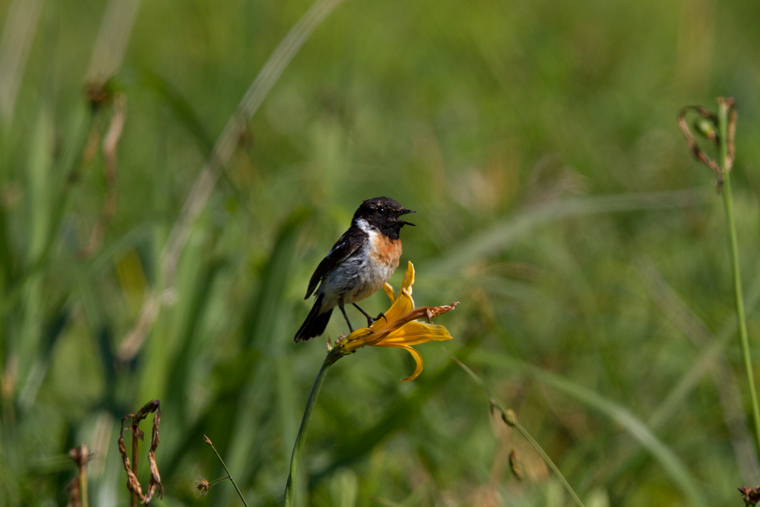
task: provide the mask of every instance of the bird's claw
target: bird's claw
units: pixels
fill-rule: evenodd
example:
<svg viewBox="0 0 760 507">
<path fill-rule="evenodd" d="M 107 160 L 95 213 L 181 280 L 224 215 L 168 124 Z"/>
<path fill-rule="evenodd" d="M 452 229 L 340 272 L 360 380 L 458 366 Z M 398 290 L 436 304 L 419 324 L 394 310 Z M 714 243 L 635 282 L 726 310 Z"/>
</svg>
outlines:
<svg viewBox="0 0 760 507">
<path fill-rule="evenodd" d="M 373 318 L 374 317 L 368 316 L 367 318 L 368 326 L 370 326 L 375 322 L 381 319 L 385 319 L 386 323 L 388 322 L 387 318 L 383 312 L 381 312 L 378 316 Z"/>
</svg>

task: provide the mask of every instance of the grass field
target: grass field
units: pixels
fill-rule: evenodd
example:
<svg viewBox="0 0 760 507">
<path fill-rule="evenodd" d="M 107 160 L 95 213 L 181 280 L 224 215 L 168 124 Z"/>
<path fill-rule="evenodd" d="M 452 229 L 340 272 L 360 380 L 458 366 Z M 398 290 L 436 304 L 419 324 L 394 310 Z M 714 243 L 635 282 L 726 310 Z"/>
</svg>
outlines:
<svg viewBox="0 0 760 507">
<path fill-rule="evenodd" d="M 490 411 L 489 396 L 450 355 L 466 364 L 543 448 L 587 507 L 619 506 L 742 505 L 738 487 L 760 484 L 760 473 L 739 339 L 723 203 L 711 172 L 692 158 L 675 120 L 681 107 L 698 103 L 715 110 L 715 97 L 735 96 L 739 115 L 732 183 L 750 343 L 759 364 L 760 336 L 760 94 L 760 4 L 735 0 L 505 2 L 323 0 L 299 39 L 285 37 L 312 5 L 310 0 L 272 1 L 9 0 L 0 4 L 0 505 L 65 505 L 76 469 L 67 452 L 85 441 L 93 455 L 86 468 L 90 506 L 130 505 L 117 444 L 121 418 L 156 398 L 161 404 L 160 443 L 155 454 L 166 494 L 151 505 L 243 505 L 226 480 L 199 499 L 194 482 L 224 476 L 224 468 L 202 437 L 210 436 L 250 505 L 281 505 L 291 451 L 311 387 L 326 352 L 325 337 L 294 345 L 291 339 L 311 306 L 302 299 L 310 274 L 346 227 L 361 200 L 387 194 L 418 213 L 402 234 L 405 263 L 416 265 L 415 300 L 420 306 L 462 302 L 455 311 L 435 319 L 454 335 L 453 341 L 420 345 L 426 368 L 414 382 L 400 383 L 415 367 L 407 352 L 366 347 L 332 367 L 317 402 L 299 470 L 296 504 L 318 506 L 553 506 L 574 505 L 568 493 L 527 441 Z M 147 486 L 151 415 L 145 423 L 139 479 Z M 373 315 L 387 308 L 387 298 L 378 292 L 363 305 Z M 509 452 L 516 449 L 525 477 L 519 481 L 509 469 Z M 333 340 L 347 330 L 336 313 L 327 330 Z M 390 282 L 401 285 L 402 268 Z"/>
</svg>

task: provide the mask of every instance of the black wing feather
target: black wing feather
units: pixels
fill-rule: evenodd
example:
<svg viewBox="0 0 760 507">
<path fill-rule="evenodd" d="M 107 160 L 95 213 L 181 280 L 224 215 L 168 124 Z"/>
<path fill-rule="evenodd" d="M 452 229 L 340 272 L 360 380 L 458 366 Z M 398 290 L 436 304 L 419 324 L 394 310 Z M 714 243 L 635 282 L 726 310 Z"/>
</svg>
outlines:
<svg viewBox="0 0 760 507">
<path fill-rule="evenodd" d="M 341 236 L 327 255 L 320 263 L 313 274 L 309 282 L 306 294 L 304 299 L 308 299 L 324 276 L 330 272 L 333 268 L 356 252 L 369 238 L 368 234 L 356 227 L 352 227 Z"/>
</svg>

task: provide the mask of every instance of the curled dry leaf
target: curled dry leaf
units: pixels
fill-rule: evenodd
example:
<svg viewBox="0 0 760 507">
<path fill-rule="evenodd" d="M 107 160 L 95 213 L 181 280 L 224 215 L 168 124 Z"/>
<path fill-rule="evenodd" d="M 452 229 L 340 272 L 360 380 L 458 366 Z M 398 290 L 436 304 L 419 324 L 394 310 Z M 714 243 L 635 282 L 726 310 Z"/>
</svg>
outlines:
<svg viewBox="0 0 760 507">
<path fill-rule="evenodd" d="M 159 428 L 161 418 L 160 401 L 152 400 L 144 405 L 136 414 L 129 414 L 122 419 L 118 447 L 128 479 L 127 486 L 128 490 L 136 495 L 144 505 L 148 505 L 156 493 L 162 498 L 164 491 L 155 457 L 155 452 L 160 441 Z M 123 437 L 125 420 L 131 419 L 130 429 L 133 435 L 133 441 L 144 439 L 144 433 L 139 427 L 139 423 L 151 413 L 155 413 L 153 424 L 151 443 L 148 458 L 151 476 L 148 488 L 147 494 L 143 494 L 142 488 L 128 456 Z"/>
</svg>

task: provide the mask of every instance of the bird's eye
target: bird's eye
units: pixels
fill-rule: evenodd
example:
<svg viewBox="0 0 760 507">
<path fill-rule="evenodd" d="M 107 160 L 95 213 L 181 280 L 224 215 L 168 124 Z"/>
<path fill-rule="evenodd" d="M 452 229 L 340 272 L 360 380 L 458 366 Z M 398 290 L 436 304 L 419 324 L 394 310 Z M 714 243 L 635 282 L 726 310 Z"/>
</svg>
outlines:
<svg viewBox="0 0 760 507">
<path fill-rule="evenodd" d="M 378 213 L 381 215 L 385 215 L 386 213 L 386 212 L 385 208 L 382 208 L 382 207 L 378 209 Z"/>
</svg>

